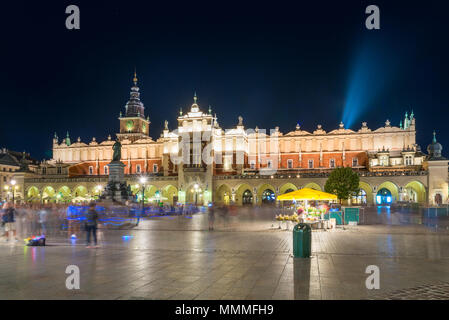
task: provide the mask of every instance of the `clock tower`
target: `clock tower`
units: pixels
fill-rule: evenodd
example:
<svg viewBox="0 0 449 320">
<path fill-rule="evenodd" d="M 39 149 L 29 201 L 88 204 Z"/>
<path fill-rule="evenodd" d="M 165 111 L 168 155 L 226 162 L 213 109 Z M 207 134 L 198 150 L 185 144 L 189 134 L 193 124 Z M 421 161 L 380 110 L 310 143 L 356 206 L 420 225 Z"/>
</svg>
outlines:
<svg viewBox="0 0 449 320">
<path fill-rule="evenodd" d="M 125 104 L 125 115 L 123 116 L 121 111 L 119 116 L 120 126 L 120 133 L 116 135 L 118 136 L 119 140 L 128 139 L 132 141 L 135 141 L 139 139 L 149 137 L 149 126 L 150 124 L 149 117 L 145 118 L 144 109 L 144 104 L 140 100 L 140 95 L 139 88 L 137 85 L 137 76 L 135 71 L 133 80 L 134 84 L 131 90 L 130 97 L 129 101 Z"/>
</svg>

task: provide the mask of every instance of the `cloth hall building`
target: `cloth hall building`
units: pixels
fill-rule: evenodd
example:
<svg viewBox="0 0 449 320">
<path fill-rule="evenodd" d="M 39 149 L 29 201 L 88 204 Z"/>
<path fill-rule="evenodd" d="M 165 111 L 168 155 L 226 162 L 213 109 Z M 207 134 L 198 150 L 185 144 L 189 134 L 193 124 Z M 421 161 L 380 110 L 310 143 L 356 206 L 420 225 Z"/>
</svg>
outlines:
<svg viewBox="0 0 449 320">
<path fill-rule="evenodd" d="M 130 97 L 119 117 L 119 131 L 116 135 L 122 146 L 121 161 L 125 166 L 125 177 L 133 192 L 137 195 L 144 187 L 146 200 L 158 195 L 165 202 L 234 203 L 238 205 L 272 203 L 277 195 L 305 187 L 323 190 L 328 175 L 334 168 L 344 166 L 353 168 L 360 175 L 360 193 L 351 199 L 352 203 L 365 204 L 399 202 L 416 202 L 422 204 L 434 205 L 448 202 L 448 160 L 441 155 L 442 148 L 435 137 L 424 153 L 416 143 L 416 120 L 413 113 L 405 115 L 399 126 L 394 126 L 387 120 L 384 126 L 373 130 L 364 121 L 358 130 L 347 129 L 342 122 L 335 130 L 327 131 L 319 124 L 314 131 L 303 130 L 298 124 L 293 131 L 283 133 L 279 127 L 269 131 L 246 128 L 241 116 L 234 127 L 226 130 L 220 127 L 217 117 L 210 108 L 206 111 L 201 108 L 196 95 L 185 113 L 180 109 L 175 128 L 169 128 L 167 121 L 160 137 L 155 140 L 150 136 L 150 120 L 140 99 L 140 92 L 135 75 Z M 16 196 L 24 201 L 70 201 L 74 199 L 96 198 L 108 181 L 108 166 L 112 158 L 112 146 L 116 140 L 110 136 L 104 141 L 98 141 L 94 138 L 89 142 L 82 142 L 79 137 L 73 142 L 68 133 L 62 140 L 55 134 L 53 141 L 53 158 L 14 173 L 21 186 Z M 145 186 L 139 185 L 139 177 L 144 176 L 148 178 Z"/>
</svg>

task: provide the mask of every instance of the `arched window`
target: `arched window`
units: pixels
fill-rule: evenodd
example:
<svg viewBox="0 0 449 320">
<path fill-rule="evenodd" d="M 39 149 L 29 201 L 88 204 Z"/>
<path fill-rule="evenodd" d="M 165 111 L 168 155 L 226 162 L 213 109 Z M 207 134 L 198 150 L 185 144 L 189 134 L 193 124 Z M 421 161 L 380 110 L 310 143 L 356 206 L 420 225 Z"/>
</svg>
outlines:
<svg viewBox="0 0 449 320">
<path fill-rule="evenodd" d="M 245 190 L 242 197 L 242 203 L 243 205 L 247 205 L 252 204 L 253 200 L 253 196 L 250 190 Z"/>
<path fill-rule="evenodd" d="M 269 189 L 266 189 L 262 194 L 262 203 L 266 204 L 270 204 L 274 202 L 275 200 L 275 195 L 273 191 Z"/>
<path fill-rule="evenodd" d="M 386 204 L 390 204 L 393 202 L 393 198 L 391 192 L 387 188 L 383 188 L 379 190 L 376 196 L 376 203 L 381 205 Z"/>
<path fill-rule="evenodd" d="M 352 204 L 363 205 L 365 205 L 367 202 L 367 195 L 365 191 L 366 190 L 360 189 L 359 193 L 356 195 L 352 196 Z"/>
</svg>

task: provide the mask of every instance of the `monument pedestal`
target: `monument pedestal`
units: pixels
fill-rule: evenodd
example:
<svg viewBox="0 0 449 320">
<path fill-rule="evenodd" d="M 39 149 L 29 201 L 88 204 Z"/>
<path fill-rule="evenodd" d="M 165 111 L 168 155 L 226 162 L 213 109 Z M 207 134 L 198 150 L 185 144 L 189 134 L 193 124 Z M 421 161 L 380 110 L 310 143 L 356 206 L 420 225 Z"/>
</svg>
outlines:
<svg viewBox="0 0 449 320">
<path fill-rule="evenodd" d="M 109 180 L 104 192 L 101 197 L 102 200 L 111 201 L 124 202 L 132 199 L 131 191 L 129 185 L 128 187 L 124 178 L 124 169 L 126 165 L 119 161 L 113 161 L 108 164 L 109 170 Z"/>
<path fill-rule="evenodd" d="M 109 182 L 124 182 L 124 169 L 126 165 L 124 164 L 120 161 L 113 161 L 108 164 L 109 170 Z"/>
</svg>

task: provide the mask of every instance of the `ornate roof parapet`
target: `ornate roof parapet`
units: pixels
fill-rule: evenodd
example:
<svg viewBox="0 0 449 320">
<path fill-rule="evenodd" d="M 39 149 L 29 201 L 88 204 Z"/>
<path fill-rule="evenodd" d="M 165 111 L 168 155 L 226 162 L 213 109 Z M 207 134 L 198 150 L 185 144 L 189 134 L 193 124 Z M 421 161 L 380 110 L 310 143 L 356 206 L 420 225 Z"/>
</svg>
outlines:
<svg viewBox="0 0 449 320">
<path fill-rule="evenodd" d="M 98 145 L 98 144 L 95 137 L 93 137 L 91 143 L 90 141 L 89 145 Z"/>
<path fill-rule="evenodd" d="M 362 132 L 371 132 L 371 129 L 368 128 L 367 123 L 368 122 L 362 122 L 362 124 L 361 128 L 357 131 Z"/>
<path fill-rule="evenodd" d="M 322 129 L 322 125 L 320 123 L 319 125 L 318 123 L 317 128 L 314 132 L 313 130 L 313 134 L 317 134 L 321 135 L 322 134 L 326 134 L 326 131 Z"/>
</svg>

